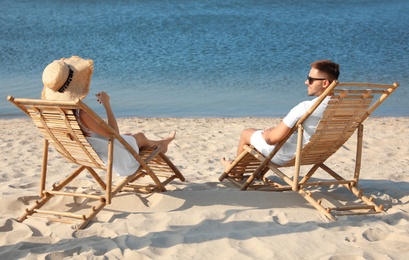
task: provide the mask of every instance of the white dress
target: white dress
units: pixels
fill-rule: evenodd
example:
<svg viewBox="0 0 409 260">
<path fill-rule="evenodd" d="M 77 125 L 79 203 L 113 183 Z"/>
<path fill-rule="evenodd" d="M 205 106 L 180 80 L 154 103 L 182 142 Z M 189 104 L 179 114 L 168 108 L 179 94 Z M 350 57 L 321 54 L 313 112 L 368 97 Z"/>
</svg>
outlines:
<svg viewBox="0 0 409 260">
<path fill-rule="evenodd" d="M 127 176 L 132 174 L 136 172 L 140 165 L 139 163 L 127 149 L 117 140 L 114 141 L 113 166 L 113 170 L 120 176 Z M 101 159 L 106 163 L 108 162 L 108 143 L 109 139 L 100 135 L 96 133 L 84 126 L 80 119 L 79 114 L 79 110 L 76 110 L 75 113 L 78 123 L 85 134 L 88 141 Z M 129 135 L 121 135 L 133 148 L 139 154 L 139 148 L 137 144 L 136 140 L 133 136 Z"/>
</svg>

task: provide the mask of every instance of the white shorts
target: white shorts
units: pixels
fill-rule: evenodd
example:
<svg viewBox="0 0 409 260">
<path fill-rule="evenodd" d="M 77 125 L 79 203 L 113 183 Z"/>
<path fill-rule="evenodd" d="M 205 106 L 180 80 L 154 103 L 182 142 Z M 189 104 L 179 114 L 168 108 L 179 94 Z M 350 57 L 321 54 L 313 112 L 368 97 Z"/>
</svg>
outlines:
<svg viewBox="0 0 409 260">
<path fill-rule="evenodd" d="M 263 130 L 257 130 L 257 131 L 253 133 L 250 139 L 250 143 L 259 151 L 265 156 L 267 156 L 274 150 L 275 146 L 276 145 L 269 145 L 265 140 L 262 135 Z M 279 165 L 282 165 L 286 162 L 280 159 L 280 151 L 278 151 L 271 161 L 272 162 Z"/>
</svg>

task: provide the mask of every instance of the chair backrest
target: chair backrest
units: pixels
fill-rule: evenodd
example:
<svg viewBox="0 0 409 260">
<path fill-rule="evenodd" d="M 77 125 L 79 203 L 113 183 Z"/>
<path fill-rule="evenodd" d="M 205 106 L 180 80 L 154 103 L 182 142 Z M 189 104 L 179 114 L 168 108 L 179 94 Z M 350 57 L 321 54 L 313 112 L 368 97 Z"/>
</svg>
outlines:
<svg viewBox="0 0 409 260">
<path fill-rule="evenodd" d="M 8 97 L 8 100 L 13 103 L 30 116 L 46 140 L 64 157 L 71 162 L 82 165 L 106 170 L 104 162 L 99 157 L 95 151 L 91 146 L 85 137 L 78 124 L 77 119 L 74 114 L 74 110 L 79 109 L 84 109 L 81 106 L 82 101 L 53 101 L 30 99 L 15 99 L 12 97 Z"/>
<path fill-rule="evenodd" d="M 305 165 L 323 163 L 343 145 L 354 133 L 358 127 L 399 85 L 398 83 L 391 84 L 353 83 L 337 83 L 337 85 L 328 93 L 331 97 L 315 132 L 311 137 L 308 143 L 306 143 L 301 151 L 301 165 Z M 282 166 L 292 166 L 296 163 L 294 158 Z"/>
</svg>

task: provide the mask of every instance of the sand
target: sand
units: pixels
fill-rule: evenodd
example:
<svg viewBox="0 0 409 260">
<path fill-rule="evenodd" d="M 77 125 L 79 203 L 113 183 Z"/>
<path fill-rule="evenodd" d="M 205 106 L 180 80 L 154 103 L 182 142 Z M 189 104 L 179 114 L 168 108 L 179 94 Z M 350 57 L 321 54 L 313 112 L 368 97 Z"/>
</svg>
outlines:
<svg viewBox="0 0 409 260">
<path fill-rule="evenodd" d="M 88 259 L 409 259 L 409 118 L 369 118 L 365 125 L 362 173 L 360 185 L 367 195 L 371 194 L 376 202 L 385 205 L 385 213 L 373 215 L 338 217 L 338 221 L 332 222 L 311 206 L 300 195 L 293 193 L 240 191 L 228 181 L 219 182 L 218 178 L 223 169 L 219 161 L 222 156 L 234 158 L 241 129 L 249 127 L 264 128 L 276 125 L 280 119 L 262 118 L 178 119 L 172 118 L 156 119 L 134 118 L 120 119 L 119 124 L 122 132 L 144 131 L 150 138 L 166 137 L 172 128 L 177 130 L 177 137 L 171 145 L 167 154 L 186 177 L 186 182 L 175 181 L 168 185 L 166 193 L 142 194 L 122 193 L 93 220 L 87 228 L 77 231 L 68 224 L 50 222 L 44 219 L 28 219 L 21 224 L 16 220 L 24 211 L 28 203 L 32 204 L 37 197 L 42 158 L 42 137 L 28 118 L 16 119 L 0 119 L 1 130 L 0 207 L 0 259 L 61 259 L 65 258 Z M 356 139 L 352 138 L 327 162 L 338 172 L 346 173 L 353 169 Z M 49 183 L 57 181 L 74 167 L 52 150 L 49 157 Z M 95 185 L 89 178 L 84 178 L 75 183 L 84 190 Z"/>
</svg>

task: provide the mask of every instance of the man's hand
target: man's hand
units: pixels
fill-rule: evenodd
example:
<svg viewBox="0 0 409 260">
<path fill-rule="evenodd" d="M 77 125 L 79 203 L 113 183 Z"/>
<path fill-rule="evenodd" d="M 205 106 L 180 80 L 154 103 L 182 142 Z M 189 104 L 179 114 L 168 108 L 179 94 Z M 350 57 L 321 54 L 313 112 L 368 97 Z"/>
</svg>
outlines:
<svg viewBox="0 0 409 260">
<path fill-rule="evenodd" d="M 271 145 L 275 145 L 276 144 L 286 137 L 286 136 L 290 131 L 291 129 L 288 127 L 282 122 L 280 122 L 280 123 L 277 127 L 273 127 L 266 129 L 262 132 L 262 136 L 267 143 L 267 144 Z"/>
</svg>

